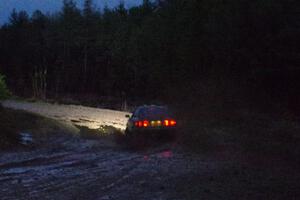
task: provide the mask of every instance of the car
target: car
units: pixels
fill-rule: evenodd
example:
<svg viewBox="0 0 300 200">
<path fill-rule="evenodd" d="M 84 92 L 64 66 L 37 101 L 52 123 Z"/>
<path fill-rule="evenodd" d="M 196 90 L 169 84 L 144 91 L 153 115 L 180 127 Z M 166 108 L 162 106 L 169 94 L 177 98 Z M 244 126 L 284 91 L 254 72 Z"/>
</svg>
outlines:
<svg viewBox="0 0 300 200">
<path fill-rule="evenodd" d="M 131 136 L 129 135 L 144 134 L 156 133 L 165 134 L 174 134 L 174 136 L 177 129 L 177 122 L 174 116 L 174 115 L 167 106 L 147 105 L 143 105 L 145 106 L 140 106 L 136 108 L 131 116 L 126 116 L 130 118 L 129 119 L 126 127 L 125 134 L 126 135 Z"/>
</svg>

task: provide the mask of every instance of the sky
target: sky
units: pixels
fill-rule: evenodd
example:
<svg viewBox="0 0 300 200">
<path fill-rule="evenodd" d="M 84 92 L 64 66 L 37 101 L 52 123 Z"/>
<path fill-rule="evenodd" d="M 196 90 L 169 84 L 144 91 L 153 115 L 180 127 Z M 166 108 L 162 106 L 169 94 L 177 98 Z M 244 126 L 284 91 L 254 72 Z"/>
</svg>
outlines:
<svg viewBox="0 0 300 200">
<path fill-rule="evenodd" d="M 62 1 L 64 0 L 0 0 L 0 24 L 7 22 L 11 12 L 14 8 L 18 11 L 23 10 L 27 11 L 30 14 L 34 11 L 38 9 L 45 13 L 59 11 L 62 6 Z M 102 8 L 106 5 L 109 7 L 113 7 L 119 4 L 121 0 L 93 0 L 94 4 L 97 8 Z M 144 0 L 123 0 L 125 4 L 126 7 L 128 7 L 140 4 Z M 82 7 L 84 0 L 75 0 L 75 3 L 76 1 L 78 7 Z"/>
</svg>

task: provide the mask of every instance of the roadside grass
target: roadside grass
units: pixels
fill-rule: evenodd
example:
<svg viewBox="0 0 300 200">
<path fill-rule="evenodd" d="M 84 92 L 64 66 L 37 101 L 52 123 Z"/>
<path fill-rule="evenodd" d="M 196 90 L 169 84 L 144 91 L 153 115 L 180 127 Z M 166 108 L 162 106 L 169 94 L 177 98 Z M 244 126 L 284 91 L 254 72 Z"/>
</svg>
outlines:
<svg viewBox="0 0 300 200">
<path fill-rule="evenodd" d="M 7 150 L 17 148 L 22 146 L 20 143 L 20 133 L 24 132 L 32 134 L 33 137 L 37 143 L 43 141 L 47 141 L 47 138 L 51 137 L 55 137 L 59 135 L 72 135 L 76 134 L 76 128 L 65 124 L 60 123 L 54 120 L 47 118 L 41 116 L 36 114 L 4 108 L 0 104 L 0 150 Z"/>
</svg>

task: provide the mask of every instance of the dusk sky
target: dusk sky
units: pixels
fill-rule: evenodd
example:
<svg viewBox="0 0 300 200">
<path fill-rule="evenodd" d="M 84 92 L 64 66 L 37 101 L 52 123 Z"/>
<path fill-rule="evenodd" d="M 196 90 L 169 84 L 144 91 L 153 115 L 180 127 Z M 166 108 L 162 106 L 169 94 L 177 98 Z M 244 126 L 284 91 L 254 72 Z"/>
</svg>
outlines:
<svg viewBox="0 0 300 200">
<path fill-rule="evenodd" d="M 2 24 L 8 21 L 9 16 L 11 12 L 14 8 L 18 11 L 21 10 L 25 10 L 30 14 L 34 11 L 38 9 L 46 13 L 49 12 L 53 12 L 57 11 L 61 8 L 63 0 L 0 0 L 0 24 Z M 102 8 L 106 5 L 110 7 L 114 7 L 120 3 L 120 0 L 94 0 L 94 5 L 98 8 Z M 128 7 L 140 4 L 143 0 L 124 0 L 126 7 Z M 82 7 L 84 0 L 75 0 L 77 4 L 78 7 Z"/>
</svg>

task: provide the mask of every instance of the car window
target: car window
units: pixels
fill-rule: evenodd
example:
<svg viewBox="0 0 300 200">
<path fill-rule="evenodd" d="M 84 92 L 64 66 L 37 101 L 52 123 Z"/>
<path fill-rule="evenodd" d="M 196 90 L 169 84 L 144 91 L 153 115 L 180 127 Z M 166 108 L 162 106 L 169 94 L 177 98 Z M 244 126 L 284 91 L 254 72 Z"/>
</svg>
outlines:
<svg viewBox="0 0 300 200">
<path fill-rule="evenodd" d="M 146 107 L 144 108 L 143 108 L 139 111 L 138 116 L 140 118 L 159 119 L 169 117 L 171 116 L 171 114 L 169 110 L 165 107 Z"/>
<path fill-rule="evenodd" d="M 136 109 L 133 113 L 132 117 L 138 117 L 139 115 L 139 113 L 141 109 L 140 107 Z"/>
</svg>

